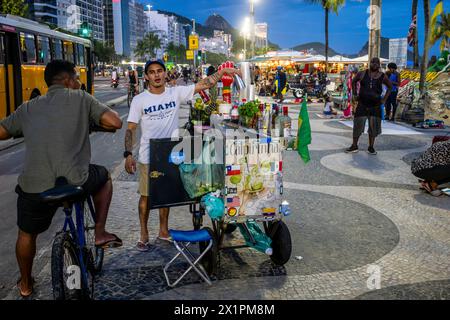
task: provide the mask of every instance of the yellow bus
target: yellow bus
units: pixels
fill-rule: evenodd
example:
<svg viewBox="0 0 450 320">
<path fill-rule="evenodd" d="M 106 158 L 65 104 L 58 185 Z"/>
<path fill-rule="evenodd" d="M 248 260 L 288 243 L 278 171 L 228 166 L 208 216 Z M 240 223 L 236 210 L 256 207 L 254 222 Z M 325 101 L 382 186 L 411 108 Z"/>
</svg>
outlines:
<svg viewBox="0 0 450 320">
<path fill-rule="evenodd" d="M 44 80 L 44 70 L 47 63 L 52 60 L 63 59 L 75 63 L 83 88 L 93 95 L 93 73 L 92 48 L 91 41 L 87 39 L 52 30 L 46 25 L 40 24 L 34 21 L 11 15 L 0 15 L 0 120 L 12 113 L 24 102 L 46 93 L 48 89 Z"/>
</svg>

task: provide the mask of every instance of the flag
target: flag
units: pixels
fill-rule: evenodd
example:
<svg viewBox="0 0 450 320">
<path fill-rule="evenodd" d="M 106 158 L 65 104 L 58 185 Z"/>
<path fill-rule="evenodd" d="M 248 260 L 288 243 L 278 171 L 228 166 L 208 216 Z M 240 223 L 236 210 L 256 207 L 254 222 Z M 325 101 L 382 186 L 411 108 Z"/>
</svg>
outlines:
<svg viewBox="0 0 450 320">
<path fill-rule="evenodd" d="M 433 27 L 436 25 L 437 18 L 443 13 L 443 1 L 441 0 L 439 0 L 434 10 L 434 11 L 433 15 L 431 19 L 431 23 L 430 26 Z"/>
<path fill-rule="evenodd" d="M 297 150 L 304 163 L 308 163 L 310 160 L 310 156 L 308 146 L 311 142 L 312 138 L 311 137 L 311 128 L 310 124 L 308 111 L 307 106 L 307 95 L 303 101 L 299 115 L 298 122 L 297 146 Z"/>
<path fill-rule="evenodd" d="M 414 16 L 411 24 L 410 25 L 408 34 L 407 38 L 408 40 L 408 44 L 411 48 L 412 47 L 415 45 L 415 35 L 417 24 L 417 16 Z"/>
</svg>

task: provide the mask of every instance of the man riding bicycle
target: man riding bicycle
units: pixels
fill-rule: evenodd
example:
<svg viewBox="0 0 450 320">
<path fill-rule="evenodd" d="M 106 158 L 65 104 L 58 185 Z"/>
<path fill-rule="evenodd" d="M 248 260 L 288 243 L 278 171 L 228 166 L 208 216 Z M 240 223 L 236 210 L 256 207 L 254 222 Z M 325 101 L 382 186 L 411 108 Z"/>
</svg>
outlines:
<svg viewBox="0 0 450 320">
<path fill-rule="evenodd" d="M 134 95 L 137 95 L 139 93 L 138 86 L 138 79 L 137 72 L 134 70 L 130 68 L 128 73 L 129 81 L 129 91 L 134 93 Z"/>
<path fill-rule="evenodd" d="M 117 113 L 101 103 L 85 91 L 80 90 L 80 85 L 74 64 L 67 61 L 55 60 L 47 64 L 44 74 L 45 80 L 49 88 L 47 94 L 23 103 L 15 112 L 0 122 L 0 141 L 16 136 L 24 135 L 26 147 L 25 163 L 16 188 L 18 194 L 17 207 L 17 223 L 19 228 L 16 246 L 16 254 L 21 276 L 17 284 L 21 297 L 29 297 L 33 292 L 32 266 L 35 254 L 37 236 L 47 230 L 58 207 L 41 201 L 40 193 L 53 188 L 57 177 L 65 177 L 70 185 L 82 186 L 85 196 L 92 194 L 96 213 L 95 244 L 99 247 L 121 246 L 122 242 L 116 235 L 106 232 L 105 226 L 112 195 L 112 181 L 106 168 L 90 164 L 91 156 L 89 136 L 90 121 L 108 130 L 121 129 L 122 122 Z"/>
</svg>

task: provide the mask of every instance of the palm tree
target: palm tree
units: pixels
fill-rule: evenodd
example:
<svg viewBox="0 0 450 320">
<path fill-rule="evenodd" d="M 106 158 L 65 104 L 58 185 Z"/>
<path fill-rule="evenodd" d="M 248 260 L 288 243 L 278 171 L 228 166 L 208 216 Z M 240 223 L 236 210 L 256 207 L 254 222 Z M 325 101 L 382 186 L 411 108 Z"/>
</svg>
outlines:
<svg viewBox="0 0 450 320">
<path fill-rule="evenodd" d="M 421 96 L 423 96 L 425 87 L 425 82 L 427 66 L 428 61 L 430 37 L 430 4 L 429 0 L 423 0 L 424 15 L 425 25 L 425 32 L 424 49 L 420 70 L 420 78 L 419 89 Z"/>
<path fill-rule="evenodd" d="M 160 39 L 156 34 L 152 33 L 147 33 L 142 40 L 138 41 L 136 48 L 134 52 L 137 56 L 143 59 L 147 57 L 153 58 L 155 55 L 155 50 L 161 48 L 162 43 Z"/>
<path fill-rule="evenodd" d="M 24 0 L 2 0 L 4 1 L 0 1 L 0 12 L 6 14 L 10 14 L 23 17 L 27 17 L 28 15 L 28 6 Z"/>
<path fill-rule="evenodd" d="M 177 63 L 178 57 L 178 48 L 175 44 L 174 42 L 170 42 L 167 47 L 166 51 L 169 57 L 173 59 L 175 63 Z"/>
<path fill-rule="evenodd" d="M 345 0 L 308 0 L 306 1 L 315 4 L 320 4 L 323 8 L 325 12 L 325 55 L 326 59 L 325 72 L 326 74 L 328 71 L 328 62 L 329 40 L 329 14 L 330 10 L 335 13 L 338 14 L 340 7 L 341 7 L 345 4 Z"/>
<path fill-rule="evenodd" d="M 414 33 L 414 49 L 413 53 L 414 57 L 414 69 L 418 69 L 419 67 L 419 50 L 418 39 L 417 24 L 416 22 L 416 27 Z M 418 0 L 413 0 L 412 3 L 412 18 L 416 17 L 417 20 L 417 12 L 418 4 Z"/>
<path fill-rule="evenodd" d="M 445 48 L 449 48 L 450 44 L 450 13 L 442 13 L 440 16 L 440 20 L 436 21 L 435 25 L 431 26 L 432 29 L 431 34 L 430 42 L 430 46 L 432 46 L 441 39 L 440 48 L 442 52 Z"/>
</svg>

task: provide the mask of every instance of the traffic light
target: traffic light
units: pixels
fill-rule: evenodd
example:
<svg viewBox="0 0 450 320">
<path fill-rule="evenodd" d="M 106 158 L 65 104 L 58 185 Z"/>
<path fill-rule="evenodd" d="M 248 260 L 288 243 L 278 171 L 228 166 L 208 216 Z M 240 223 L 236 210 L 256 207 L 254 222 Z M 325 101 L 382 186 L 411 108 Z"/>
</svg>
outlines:
<svg viewBox="0 0 450 320">
<path fill-rule="evenodd" d="M 197 53 L 197 60 L 200 61 L 202 60 L 202 52 L 200 49 Z"/>
<path fill-rule="evenodd" d="M 79 32 L 80 36 L 87 38 L 90 38 L 91 32 L 91 30 L 87 22 L 83 22 L 80 27 Z"/>
</svg>

